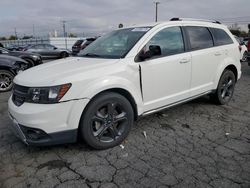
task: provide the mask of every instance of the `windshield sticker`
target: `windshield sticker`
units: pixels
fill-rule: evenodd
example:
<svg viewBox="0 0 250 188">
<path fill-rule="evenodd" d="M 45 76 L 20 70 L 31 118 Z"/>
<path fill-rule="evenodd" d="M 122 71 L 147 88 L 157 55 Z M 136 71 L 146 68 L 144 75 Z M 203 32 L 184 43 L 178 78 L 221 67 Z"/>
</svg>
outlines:
<svg viewBox="0 0 250 188">
<path fill-rule="evenodd" d="M 148 27 L 137 27 L 139 28 L 135 28 L 130 31 L 134 32 L 146 32 L 150 30 L 150 28 Z"/>
</svg>

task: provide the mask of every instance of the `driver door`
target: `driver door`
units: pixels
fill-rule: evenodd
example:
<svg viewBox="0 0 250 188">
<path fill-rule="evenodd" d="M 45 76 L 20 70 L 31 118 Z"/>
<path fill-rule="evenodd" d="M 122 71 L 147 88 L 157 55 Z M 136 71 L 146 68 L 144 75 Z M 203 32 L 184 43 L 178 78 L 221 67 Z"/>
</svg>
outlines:
<svg viewBox="0 0 250 188">
<path fill-rule="evenodd" d="M 143 98 L 145 107 L 144 111 L 146 112 L 149 111 L 179 102 L 189 97 L 190 97 L 191 71 L 191 57 L 190 53 L 184 51 L 185 50 L 181 28 L 179 27 L 168 27 L 156 33 L 144 47 L 141 53 L 147 53 L 147 51 L 153 47 L 157 47 L 158 50 L 160 50 L 160 54 L 148 58 L 140 62 L 141 71 L 142 85 Z"/>
</svg>

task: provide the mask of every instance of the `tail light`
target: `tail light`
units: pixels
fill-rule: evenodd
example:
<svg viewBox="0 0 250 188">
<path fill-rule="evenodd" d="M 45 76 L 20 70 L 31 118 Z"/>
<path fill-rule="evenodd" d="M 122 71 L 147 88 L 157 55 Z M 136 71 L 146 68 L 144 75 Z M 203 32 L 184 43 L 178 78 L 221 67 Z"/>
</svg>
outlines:
<svg viewBox="0 0 250 188">
<path fill-rule="evenodd" d="M 249 53 L 250 51 L 250 41 L 249 39 L 247 46 Z"/>
</svg>

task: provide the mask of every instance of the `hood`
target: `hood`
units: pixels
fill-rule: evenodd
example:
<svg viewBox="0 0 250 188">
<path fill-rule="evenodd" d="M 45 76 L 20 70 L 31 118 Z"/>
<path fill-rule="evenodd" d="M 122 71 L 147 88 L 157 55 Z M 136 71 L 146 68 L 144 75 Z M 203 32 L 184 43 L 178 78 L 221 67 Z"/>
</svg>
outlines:
<svg viewBox="0 0 250 188">
<path fill-rule="evenodd" d="M 0 64 L 5 65 L 12 65 L 16 63 L 18 60 L 18 62 L 22 62 L 27 64 L 27 62 L 20 58 L 7 55 L 0 55 Z"/>
<path fill-rule="evenodd" d="M 114 59 L 103 59 L 95 58 L 75 57 L 69 57 L 69 58 L 53 61 L 34 67 L 23 72 L 19 74 L 15 77 L 14 82 L 17 84 L 30 87 L 35 87 L 52 86 L 66 83 L 67 82 L 72 82 L 71 78 L 77 75 L 81 75 L 77 78 L 83 79 L 84 75 L 91 72 L 91 74 L 95 73 L 98 70 L 106 67 L 118 62 L 120 60 Z"/>
</svg>

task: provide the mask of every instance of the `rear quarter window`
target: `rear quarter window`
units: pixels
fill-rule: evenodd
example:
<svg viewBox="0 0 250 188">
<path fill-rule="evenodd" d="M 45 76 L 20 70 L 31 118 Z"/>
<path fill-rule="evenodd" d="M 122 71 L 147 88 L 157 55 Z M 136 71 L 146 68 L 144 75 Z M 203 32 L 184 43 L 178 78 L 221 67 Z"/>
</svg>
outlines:
<svg viewBox="0 0 250 188">
<path fill-rule="evenodd" d="M 213 47 L 214 45 L 212 36 L 208 28 L 204 27 L 196 26 L 187 26 L 185 27 L 190 43 L 191 50 L 198 50 Z"/>
<path fill-rule="evenodd" d="M 233 40 L 231 38 L 224 30 L 216 28 L 210 28 L 211 31 L 213 35 L 215 44 L 217 46 L 231 44 L 233 43 Z"/>
</svg>

